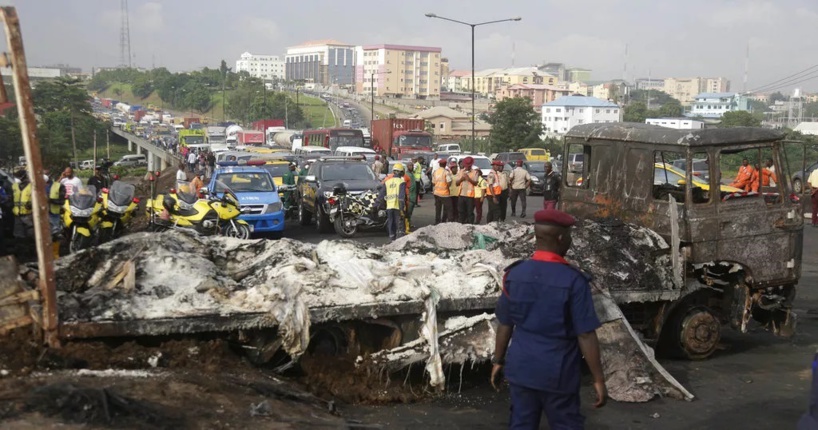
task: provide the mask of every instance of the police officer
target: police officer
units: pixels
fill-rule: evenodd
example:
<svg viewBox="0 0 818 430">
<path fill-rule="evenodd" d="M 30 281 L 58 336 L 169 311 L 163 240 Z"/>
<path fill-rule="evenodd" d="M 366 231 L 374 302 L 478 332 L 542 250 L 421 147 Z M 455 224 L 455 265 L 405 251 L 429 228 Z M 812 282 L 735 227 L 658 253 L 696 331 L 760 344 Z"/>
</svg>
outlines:
<svg viewBox="0 0 818 430">
<path fill-rule="evenodd" d="M 536 250 L 531 259 L 517 262 L 508 267 L 504 276 L 503 289 L 496 308 L 496 316 L 500 324 L 497 331 L 491 381 L 495 389 L 500 374 L 503 370 L 510 385 L 512 407 L 509 429 L 538 429 L 543 411 L 552 429 L 583 429 L 584 419 L 580 413 L 580 353 L 584 357 L 593 376 L 597 400 L 594 406 L 599 408 L 605 404 L 607 395 L 600 358 L 598 339 L 595 330 L 601 325 L 595 313 L 588 280 L 582 272 L 567 263 L 564 257 L 572 243 L 570 227 L 576 222 L 571 216 L 558 210 L 539 210 L 535 215 Z M 508 347 L 513 334 L 514 341 Z"/>
<path fill-rule="evenodd" d="M 13 213 L 15 222 L 14 231 L 15 238 L 28 238 L 33 237 L 32 200 L 32 193 L 30 181 L 25 170 L 21 168 L 15 171 L 14 175 L 20 181 L 14 183 L 12 187 L 13 193 Z"/>
</svg>

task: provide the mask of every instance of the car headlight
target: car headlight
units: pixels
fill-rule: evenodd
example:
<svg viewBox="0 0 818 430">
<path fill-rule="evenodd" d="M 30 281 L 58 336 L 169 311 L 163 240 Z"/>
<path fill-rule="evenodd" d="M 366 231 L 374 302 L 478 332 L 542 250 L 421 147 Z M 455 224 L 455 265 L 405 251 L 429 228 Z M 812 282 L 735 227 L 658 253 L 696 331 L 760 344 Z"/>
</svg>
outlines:
<svg viewBox="0 0 818 430">
<path fill-rule="evenodd" d="M 283 206 L 281 202 L 274 202 L 276 203 L 268 204 L 266 208 L 265 214 L 270 214 L 278 212 L 282 210 Z"/>
<path fill-rule="evenodd" d="M 72 216 L 75 217 L 90 217 L 93 212 L 93 207 L 85 209 L 80 209 L 74 206 L 71 206 L 70 208 Z"/>
<path fill-rule="evenodd" d="M 538 182 L 540 181 L 538 177 L 534 176 L 532 178 L 532 182 Z"/>
</svg>

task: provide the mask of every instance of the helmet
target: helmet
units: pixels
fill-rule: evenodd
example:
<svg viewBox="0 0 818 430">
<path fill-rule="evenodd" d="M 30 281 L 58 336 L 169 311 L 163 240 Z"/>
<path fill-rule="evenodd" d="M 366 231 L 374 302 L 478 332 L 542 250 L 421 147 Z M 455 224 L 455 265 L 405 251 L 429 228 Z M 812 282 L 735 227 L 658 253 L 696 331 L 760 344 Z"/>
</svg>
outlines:
<svg viewBox="0 0 818 430">
<path fill-rule="evenodd" d="M 451 157 L 449 157 L 448 160 L 449 163 L 457 163 L 457 158 L 453 156 Z"/>
<path fill-rule="evenodd" d="M 498 166 L 502 167 L 506 164 L 501 160 L 495 160 L 490 163 L 494 166 Z"/>
<path fill-rule="evenodd" d="M 399 162 L 393 165 L 393 171 L 399 171 L 403 172 L 405 169 L 403 164 Z"/>
</svg>

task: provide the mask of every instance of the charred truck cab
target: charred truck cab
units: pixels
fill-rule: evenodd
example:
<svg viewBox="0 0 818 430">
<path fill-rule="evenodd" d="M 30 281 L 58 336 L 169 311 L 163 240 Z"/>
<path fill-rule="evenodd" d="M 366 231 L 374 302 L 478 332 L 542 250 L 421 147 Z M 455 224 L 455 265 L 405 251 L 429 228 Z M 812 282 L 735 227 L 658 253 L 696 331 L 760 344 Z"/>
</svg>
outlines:
<svg viewBox="0 0 818 430">
<path fill-rule="evenodd" d="M 793 193 L 782 132 L 758 128 L 677 130 L 641 124 L 614 123 L 579 125 L 566 134 L 565 155 L 583 153 L 583 164 L 570 172 L 567 163 L 563 165 L 562 208 L 578 217 L 617 218 L 651 228 L 669 243 L 679 292 L 657 296 L 656 292 L 620 292 L 616 299 L 632 324 L 647 336 L 683 356 L 695 359 L 705 358 L 715 351 L 723 324 L 746 333 L 749 321 L 754 320 L 778 335 L 789 336 L 794 332 L 796 318 L 791 309 L 801 271 L 803 227 L 802 207 L 797 196 Z M 692 166 L 695 160 L 700 166 L 704 160 L 708 172 L 683 170 L 678 166 Z"/>
</svg>

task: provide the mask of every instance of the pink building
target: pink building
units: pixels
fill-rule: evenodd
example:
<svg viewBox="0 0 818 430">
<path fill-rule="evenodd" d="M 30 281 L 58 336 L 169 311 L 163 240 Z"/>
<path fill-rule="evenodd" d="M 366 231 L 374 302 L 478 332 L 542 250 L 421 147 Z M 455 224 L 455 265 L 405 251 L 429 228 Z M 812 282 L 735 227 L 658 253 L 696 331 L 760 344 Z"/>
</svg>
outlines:
<svg viewBox="0 0 818 430">
<path fill-rule="evenodd" d="M 570 95 L 571 91 L 567 88 L 563 88 L 551 85 L 539 84 L 513 84 L 500 87 L 495 93 L 495 97 L 498 102 L 507 98 L 524 97 L 531 99 L 533 106 L 538 113 L 541 112 L 541 106 L 545 103 L 553 101 L 563 96 Z"/>
</svg>

